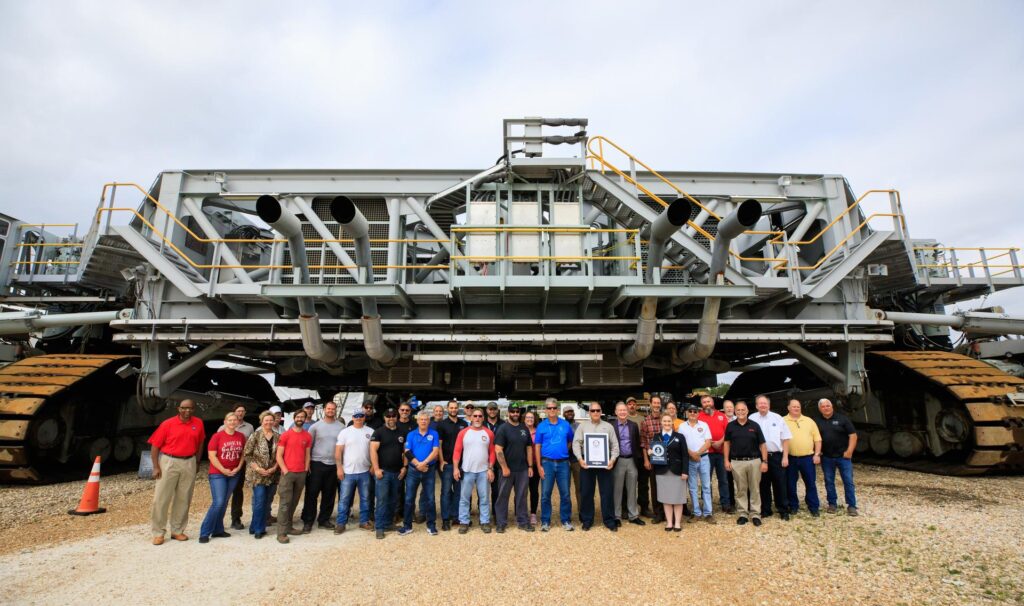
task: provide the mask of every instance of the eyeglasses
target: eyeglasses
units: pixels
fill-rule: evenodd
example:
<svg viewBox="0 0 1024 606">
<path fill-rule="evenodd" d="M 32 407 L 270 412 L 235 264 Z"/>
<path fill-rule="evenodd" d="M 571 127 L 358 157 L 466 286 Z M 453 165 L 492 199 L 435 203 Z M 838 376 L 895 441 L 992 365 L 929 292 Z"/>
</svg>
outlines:
<svg viewBox="0 0 1024 606">
<path fill-rule="evenodd" d="M 481 414 L 474 414 L 470 416 L 473 418 L 483 418 L 483 415 Z"/>
<path fill-rule="evenodd" d="M 395 414 L 384 414 L 385 418 L 394 418 L 398 416 Z"/>
<path fill-rule="evenodd" d="M 590 409 L 589 412 L 594 413 L 600 413 L 603 411 L 600 409 Z"/>
<path fill-rule="evenodd" d="M 699 411 L 693 410 L 689 410 L 688 409 L 687 414 L 699 414 Z"/>
<path fill-rule="evenodd" d="M 558 410 L 558 408 L 553 406 L 548 406 L 550 407 L 546 407 L 546 410 Z"/>
</svg>

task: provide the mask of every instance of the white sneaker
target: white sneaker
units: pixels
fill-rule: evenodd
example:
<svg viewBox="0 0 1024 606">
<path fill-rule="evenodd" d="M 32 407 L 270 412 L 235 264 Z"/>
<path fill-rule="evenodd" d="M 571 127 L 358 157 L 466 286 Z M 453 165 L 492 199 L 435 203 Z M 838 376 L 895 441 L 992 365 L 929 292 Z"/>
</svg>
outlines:
<svg viewBox="0 0 1024 606">
<path fill-rule="evenodd" d="M 562 526 L 563 530 L 568 531 L 573 531 L 574 529 L 573 525 L 570 523 L 563 523 Z"/>
</svg>

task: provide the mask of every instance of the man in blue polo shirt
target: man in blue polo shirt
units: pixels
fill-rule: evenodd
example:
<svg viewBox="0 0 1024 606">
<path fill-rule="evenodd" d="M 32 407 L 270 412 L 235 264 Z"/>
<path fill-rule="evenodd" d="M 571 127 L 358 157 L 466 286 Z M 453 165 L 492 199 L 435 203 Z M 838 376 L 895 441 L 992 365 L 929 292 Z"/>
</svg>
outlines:
<svg viewBox="0 0 1024 606">
<path fill-rule="evenodd" d="M 435 504 L 435 491 L 436 463 L 439 457 L 440 441 L 438 433 L 429 427 L 431 419 L 429 411 L 423 410 L 417 414 L 417 428 L 409 432 L 405 441 L 405 456 L 408 462 L 404 510 L 404 523 L 399 532 L 400 537 L 412 533 L 412 527 L 417 487 L 422 486 L 420 497 L 420 511 L 426 514 L 428 534 L 437 536 Z"/>
<path fill-rule="evenodd" d="M 571 520 L 572 509 L 569 490 L 570 474 L 569 452 L 573 436 L 573 430 L 567 421 L 559 416 L 559 406 L 556 398 L 548 398 L 545 402 L 546 420 L 539 423 L 534 439 L 535 459 L 542 462 L 539 470 L 542 483 L 541 496 L 541 519 L 543 532 L 549 531 L 552 511 L 552 494 L 555 482 L 558 486 L 560 511 L 560 517 L 563 529 L 567 531 L 574 530 Z"/>
</svg>

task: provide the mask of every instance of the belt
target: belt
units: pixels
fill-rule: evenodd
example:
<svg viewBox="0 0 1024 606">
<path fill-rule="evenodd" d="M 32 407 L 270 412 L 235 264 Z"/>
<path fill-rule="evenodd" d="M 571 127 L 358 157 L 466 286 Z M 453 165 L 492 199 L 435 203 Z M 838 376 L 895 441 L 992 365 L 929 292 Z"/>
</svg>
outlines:
<svg viewBox="0 0 1024 606">
<path fill-rule="evenodd" d="M 759 459 L 759 457 L 731 457 L 732 462 L 733 461 L 747 461 Z"/>
<path fill-rule="evenodd" d="M 559 462 L 567 461 L 569 459 L 565 458 L 557 459 L 546 457 L 542 457 L 542 461 Z"/>
<path fill-rule="evenodd" d="M 768 453 L 769 457 L 775 456 L 779 456 L 779 457 L 783 456 L 781 451 L 769 451 Z"/>
<path fill-rule="evenodd" d="M 184 456 L 180 456 L 174 455 L 164 452 L 160 451 L 162 452 L 159 454 L 166 456 L 177 459 L 186 460 L 194 458 L 197 455 Z"/>
</svg>

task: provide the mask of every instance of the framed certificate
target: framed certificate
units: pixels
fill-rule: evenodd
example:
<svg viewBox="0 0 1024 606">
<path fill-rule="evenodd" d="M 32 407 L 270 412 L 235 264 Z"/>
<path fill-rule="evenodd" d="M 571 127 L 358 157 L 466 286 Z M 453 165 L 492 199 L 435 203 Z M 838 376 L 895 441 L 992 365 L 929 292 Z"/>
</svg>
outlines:
<svg viewBox="0 0 1024 606">
<path fill-rule="evenodd" d="M 585 433 L 583 442 L 584 450 L 584 459 L 588 467 L 608 467 L 610 460 L 609 436 L 604 433 Z"/>
<path fill-rule="evenodd" d="M 651 443 L 650 452 L 650 456 L 649 460 L 652 465 L 668 465 L 668 460 L 665 445 L 660 441 L 655 441 Z"/>
</svg>

